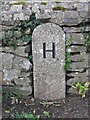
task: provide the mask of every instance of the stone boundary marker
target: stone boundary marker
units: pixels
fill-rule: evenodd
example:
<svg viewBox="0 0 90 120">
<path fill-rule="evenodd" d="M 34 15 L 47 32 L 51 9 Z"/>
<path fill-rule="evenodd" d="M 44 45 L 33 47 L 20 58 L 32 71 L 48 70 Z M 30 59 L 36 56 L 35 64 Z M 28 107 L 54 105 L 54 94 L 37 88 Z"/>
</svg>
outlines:
<svg viewBox="0 0 90 120">
<path fill-rule="evenodd" d="M 41 25 L 36 28 L 33 33 L 32 38 L 32 47 L 33 61 L 34 69 L 33 67 L 34 85 L 34 94 L 35 98 L 46 100 L 55 100 L 66 97 L 65 96 L 65 73 L 64 69 L 65 57 L 65 35 L 62 29 L 62 28 L 55 24 L 51 23 L 48 23 Z"/>
</svg>

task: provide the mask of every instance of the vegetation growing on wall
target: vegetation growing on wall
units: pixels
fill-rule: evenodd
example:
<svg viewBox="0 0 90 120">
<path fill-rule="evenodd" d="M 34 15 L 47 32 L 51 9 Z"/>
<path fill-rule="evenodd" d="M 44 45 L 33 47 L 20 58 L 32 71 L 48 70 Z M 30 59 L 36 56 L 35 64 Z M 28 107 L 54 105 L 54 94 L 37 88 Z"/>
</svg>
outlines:
<svg viewBox="0 0 90 120">
<path fill-rule="evenodd" d="M 17 1 L 13 1 L 9 4 L 14 5 L 22 5 L 20 4 L 25 5 L 26 3 L 26 1 L 24 0 L 21 0 Z"/>
<path fill-rule="evenodd" d="M 47 5 L 47 2 L 41 2 L 41 5 Z"/>
<path fill-rule="evenodd" d="M 76 94 L 82 95 L 82 98 L 84 98 L 86 93 L 89 89 L 90 82 L 86 82 L 83 84 L 79 82 L 73 85 L 72 86 L 73 89 L 75 90 Z"/>
<path fill-rule="evenodd" d="M 29 21 L 20 21 L 20 22 L 17 26 L 13 26 L 13 28 L 9 31 L 9 35 L 3 38 L 2 39 L 2 45 L 5 46 L 10 46 L 14 48 L 15 51 L 18 45 L 18 41 L 20 40 L 20 41 L 29 43 L 32 39 L 32 33 L 35 28 L 42 23 L 38 20 L 37 21 L 34 13 L 32 13 L 32 15 L 30 17 Z M 22 35 L 16 35 L 15 33 L 18 29 L 18 32 L 22 33 L 20 34 Z"/>
<path fill-rule="evenodd" d="M 71 62 L 70 57 L 70 53 L 69 49 L 72 39 L 72 37 L 70 37 L 67 42 L 66 44 L 66 48 L 65 59 L 65 66 L 64 67 L 66 72 L 68 72 L 70 63 Z"/>
<path fill-rule="evenodd" d="M 82 25 L 83 28 L 81 30 L 81 34 L 82 34 L 84 39 L 85 45 L 87 47 L 87 51 L 88 49 L 90 52 L 90 32 L 85 33 L 86 25 L 85 27 L 85 22 L 83 22 Z"/>
<path fill-rule="evenodd" d="M 68 9 L 61 6 L 57 6 L 52 8 L 52 9 L 56 11 L 60 10 L 65 11 Z"/>
</svg>

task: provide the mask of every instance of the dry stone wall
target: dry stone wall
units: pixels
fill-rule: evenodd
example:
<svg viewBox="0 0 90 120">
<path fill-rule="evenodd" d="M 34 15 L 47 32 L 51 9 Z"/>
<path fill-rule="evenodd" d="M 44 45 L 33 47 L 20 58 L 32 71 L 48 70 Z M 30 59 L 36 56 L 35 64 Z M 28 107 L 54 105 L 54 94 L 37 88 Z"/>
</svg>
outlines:
<svg viewBox="0 0 90 120">
<path fill-rule="evenodd" d="M 12 2 L 2 2 L 2 23 L 0 26 L 0 33 L 2 37 L 0 41 L 0 84 L 2 79 L 3 91 L 12 91 L 16 94 L 19 92 L 21 92 L 23 96 L 32 95 L 33 93 L 33 83 L 32 70 L 33 66 L 29 59 L 29 54 L 31 51 L 31 47 L 30 49 L 31 44 L 28 39 L 27 42 L 24 37 L 22 41 L 22 34 L 29 35 L 31 34 L 32 30 L 33 29 L 28 28 L 24 30 L 24 28 L 22 28 L 20 32 L 20 28 L 19 26 L 24 22 L 28 22 L 30 19 L 30 15 L 32 15 L 32 13 L 35 13 L 36 19 L 41 21 L 42 24 L 49 23 L 53 23 L 62 28 L 63 32 L 65 33 L 65 37 L 66 45 L 67 47 L 67 42 L 70 37 L 72 38 L 69 48 L 66 49 L 66 53 L 68 50 L 70 53 L 70 58 L 71 62 L 70 65 L 69 70 L 66 74 L 66 84 L 67 88 L 66 92 L 69 93 L 73 93 L 73 89 L 71 87 L 72 83 L 75 82 L 84 82 L 88 81 L 89 64 L 88 63 L 89 51 L 88 53 L 87 48 L 85 45 L 85 41 L 84 36 L 81 32 L 81 29 L 83 29 L 83 22 L 85 25 L 84 33 L 89 33 L 90 31 L 90 26 L 89 21 L 90 23 L 89 6 L 90 4 L 87 2 L 28 2 L 15 2 L 10 1 Z M 14 37 L 11 31 L 13 31 L 14 27 Z M 13 49 L 13 47 L 15 48 L 17 49 Z M 19 38 L 16 37 L 19 36 Z M 3 43 L 5 42 L 6 44 Z M 12 43 L 14 42 L 15 44 Z"/>
</svg>

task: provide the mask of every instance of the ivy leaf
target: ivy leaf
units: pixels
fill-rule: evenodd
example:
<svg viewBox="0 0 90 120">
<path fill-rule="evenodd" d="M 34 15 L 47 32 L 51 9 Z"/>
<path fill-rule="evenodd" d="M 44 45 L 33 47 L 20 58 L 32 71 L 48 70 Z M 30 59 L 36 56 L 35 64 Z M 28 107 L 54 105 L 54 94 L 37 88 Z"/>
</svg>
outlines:
<svg viewBox="0 0 90 120">
<path fill-rule="evenodd" d="M 30 61 L 32 61 L 32 55 L 30 55 L 29 58 Z"/>
</svg>

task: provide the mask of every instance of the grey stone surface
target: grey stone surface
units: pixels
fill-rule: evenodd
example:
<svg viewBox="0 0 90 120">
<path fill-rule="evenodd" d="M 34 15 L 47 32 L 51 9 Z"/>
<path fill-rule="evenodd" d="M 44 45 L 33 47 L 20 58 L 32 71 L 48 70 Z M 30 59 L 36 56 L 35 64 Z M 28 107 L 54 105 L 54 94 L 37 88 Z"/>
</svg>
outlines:
<svg viewBox="0 0 90 120">
<path fill-rule="evenodd" d="M 3 74 L 4 73 L 0 72 L 0 85 L 2 85 Z"/>
<path fill-rule="evenodd" d="M 0 51 L 0 72 L 2 69 L 2 53 Z"/>
<path fill-rule="evenodd" d="M 55 23 L 59 25 L 63 25 L 62 21 L 63 17 L 63 14 L 65 14 L 61 11 L 57 11 L 59 12 L 52 11 L 54 12 L 50 13 L 51 15 L 51 19 L 49 21 L 53 23 Z"/>
<path fill-rule="evenodd" d="M 81 62 L 87 59 L 88 60 L 87 54 L 84 52 L 82 55 L 82 53 L 78 55 L 77 54 L 73 55 L 70 56 L 70 60 L 74 61 Z"/>
<path fill-rule="evenodd" d="M 70 37 L 72 38 L 71 44 L 83 44 L 84 46 L 85 42 L 84 37 L 81 33 L 70 33 L 72 34 L 68 33 L 70 34 L 66 34 L 66 40 L 67 42 Z M 67 43 L 66 42 L 66 44 L 67 44 Z"/>
<path fill-rule="evenodd" d="M 84 78 L 88 76 L 88 73 L 86 72 L 81 73 L 79 72 L 71 72 L 73 73 L 68 73 L 67 76 L 71 77 L 75 77 Z"/>
<path fill-rule="evenodd" d="M 85 60 L 82 62 L 76 62 L 70 63 L 70 68 L 71 70 L 84 68 L 88 68 L 88 62 L 89 61 Z"/>
<path fill-rule="evenodd" d="M 33 33 L 32 40 L 32 44 L 33 62 L 34 66 L 33 70 L 34 78 L 34 94 L 35 98 L 37 98 L 47 100 L 53 100 L 63 98 L 65 97 L 65 73 L 64 69 L 65 51 L 65 35 L 63 31 L 59 26 L 52 23 L 48 23 L 41 25 L 36 28 Z M 47 58 L 43 58 L 43 43 L 46 43 L 46 49 L 52 50 L 52 43 L 55 43 L 55 58 L 52 58 L 52 52 L 48 53 L 46 53 Z"/>
<path fill-rule="evenodd" d="M 65 25 L 67 25 L 78 24 L 79 22 L 79 16 L 77 12 L 78 11 L 65 11 L 64 13 L 63 20 L 62 20 Z"/>
<path fill-rule="evenodd" d="M 29 62 L 30 61 L 25 58 L 17 56 L 16 55 L 13 61 L 13 67 L 16 69 L 18 69 L 22 71 L 28 71 L 32 68 L 32 64 Z"/>
<path fill-rule="evenodd" d="M 4 78 L 2 79 L 9 81 L 15 80 L 14 79 L 19 77 L 20 75 L 20 70 L 14 69 L 9 70 L 5 69 L 3 71 L 4 75 Z"/>
<path fill-rule="evenodd" d="M 22 9 L 23 5 L 12 5 L 9 11 L 7 11 L 11 14 L 17 13 L 21 13 L 22 11 Z"/>
<path fill-rule="evenodd" d="M 23 13 L 19 13 L 21 14 L 14 14 L 14 21 L 19 20 L 25 20 L 25 17 Z"/>
<path fill-rule="evenodd" d="M 80 46 L 72 45 L 73 46 L 69 47 L 69 51 L 73 53 L 78 52 L 86 52 L 87 50 L 88 49 L 84 46 Z M 68 52 L 68 49 L 67 50 Z"/>
<path fill-rule="evenodd" d="M 21 86 L 23 87 L 17 86 L 4 86 L 3 89 L 3 94 L 5 92 L 6 94 L 6 90 L 8 92 L 12 91 L 11 92 L 17 95 L 21 95 L 19 96 L 22 97 L 20 96 L 25 97 L 32 94 L 32 86 L 28 85 L 30 86 Z"/>
<path fill-rule="evenodd" d="M 79 33 L 77 32 L 81 33 L 81 29 L 83 29 L 83 27 L 63 27 L 64 31 L 67 33 Z M 87 24 L 84 31 L 86 31 L 84 32 L 90 31 L 90 25 L 88 23 L 88 27 Z"/>
<path fill-rule="evenodd" d="M 30 44 L 28 45 L 27 46 L 25 50 L 25 53 L 31 53 L 32 51 L 32 45 Z"/>
<path fill-rule="evenodd" d="M 3 11 L 2 14 L 2 16 L 1 20 L 4 21 L 11 21 L 12 19 L 12 15 L 7 12 L 8 11 Z"/>
<path fill-rule="evenodd" d="M 3 68 L 10 69 L 12 68 L 12 66 L 14 55 L 5 53 L 2 53 L 2 64 Z"/>
<path fill-rule="evenodd" d="M 25 54 L 25 50 L 26 46 L 19 46 L 21 47 L 17 47 L 15 51 L 13 48 L 8 47 L 4 47 L 3 50 L 5 52 L 12 53 L 19 56 L 24 57 L 28 57 L 28 54 L 26 52 Z"/>
<path fill-rule="evenodd" d="M 30 79 L 25 76 L 27 78 L 22 78 L 14 79 L 14 81 L 16 85 L 24 86 L 26 86 L 24 85 L 29 86 L 31 82 Z"/>
<path fill-rule="evenodd" d="M 76 91 L 71 87 L 67 92 L 67 93 L 72 94 L 77 94 L 75 93 Z"/>
<path fill-rule="evenodd" d="M 88 77 L 85 77 L 84 75 L 81 77 L 75 77 L 71 79 L 70 79 L 67 81 L 67 85 L 72 86 L 73 83 L 81 82 L 82 83 L 88 82 Z"/>
</svg>

